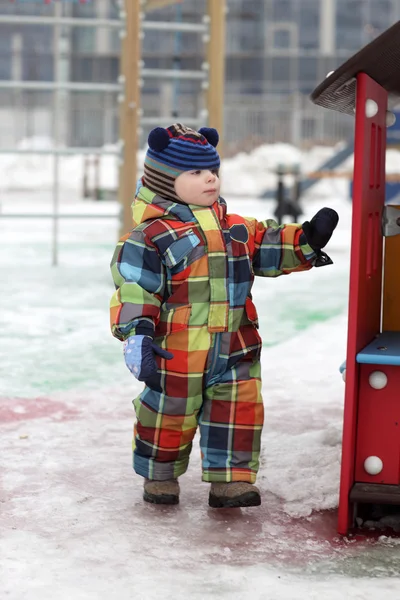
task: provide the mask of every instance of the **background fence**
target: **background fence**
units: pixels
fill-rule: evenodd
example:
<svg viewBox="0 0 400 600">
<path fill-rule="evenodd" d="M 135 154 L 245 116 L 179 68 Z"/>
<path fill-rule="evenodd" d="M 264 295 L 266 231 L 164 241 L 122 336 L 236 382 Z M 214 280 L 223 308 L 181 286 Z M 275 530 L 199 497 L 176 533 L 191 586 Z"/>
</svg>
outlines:
<svg viewBox="0 0 400 600">
<path fill-rule="evenodd" d="M 304 147 L 320 144 L 332 145 L 352 135 L 354 124 L 350 117 L 334 112 L 322 111 L 311 105 L 308 95 L 302 94 L 284 95 L 264 95 L 260 97 L 249 95 L 238 96 L 228 93 L 225 99 L 225 127 L 226 155 L 230 156 L 239 151 L 247 151 L 262 143 L 284 142 Z M 67 130 L 64 140 L 66 145 L 74 147 L 100 147 L 106 144 L 116 143 L 118 139 L 118 94 L 111 92 L 69 92 L 68 97 L 68 113 L 65 117 L 67 125 Z M 0 149 L 16 147 L 24 138 L 41 137 L 52 138 L 52 92 L 45 92 L 12 90 L 2 91 L 0 93 L 0 120 L 1 126 Z M 181 102 L 184 109 L 176 111 L 179 119 L 179 113 L 194 117 L 200 113 L 200 101 L 192 94 L 186 98 L 182 95 Z M 160 97 L 150 94 L 143 97 L 147 115 L 156 118 L 160 110 Z M 149 128 L 144 128 L 140 143 L 144 146 Z M 171 122 L 176 118 L 171 113 Z"/>
</svg>

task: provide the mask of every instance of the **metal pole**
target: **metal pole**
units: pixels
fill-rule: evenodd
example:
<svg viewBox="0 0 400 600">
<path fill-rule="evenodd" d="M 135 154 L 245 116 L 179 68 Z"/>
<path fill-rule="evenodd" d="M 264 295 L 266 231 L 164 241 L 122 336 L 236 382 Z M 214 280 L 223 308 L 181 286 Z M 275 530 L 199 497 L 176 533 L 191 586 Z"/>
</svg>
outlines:
<svg viewBox="0 0 400 600">
<path fill-rule="evenodd" d="M 277 219 L 278 224 L 281 225 L 282 223 L 284 213 L 284 209 L 285 193 L 283 177 L 284 177 L 284 170 L 283 165 L 278 165 L 276 173 L 278 178 L 277 183 L 277 189 L 276 196 L 277 204 L 276 209 L 274 213 Z"/>
<path fill-rule="evenodd" d="M 23 89 L 41 91 L 52 91 L 58 88 L 65 90 L 80 92 L 117 92 L 122 93 L 123 90 L 119 84 L 90 83 L 68 82 L 64 81 L 59 83 L 51 81 L 22 81 L 0 80 L 0 89 L 16 89 L 21 90 Z M 185 70 L 161 69 L 147 69 L 145 68 L 141 70 L 141 75 L 146 78 L 167 79 L 206 80 L 206 75 L 203 71 Z"/>
<path fill-rule="evenodd" d="M 23 41 L 21 33 L 13 33 L 11 42 L 12 46 L 11 63 L 11 76 L 12 80 L 22 80 L 22 67 L 23 45 Z M 14 126 L 16 130 L 16 139 L 20 139 L 25 136 L 22 131 L 23 120 L 19 117 L 23 114 L 23 95 L 22 90 L 16 90 L 14 98 L 15 105 L 14 107 Z M 27 116 L 29 115 L 29 111 L 27 111 Z M 15 118 L 16 114 L 18 118 Z"/>
<path fill-rule="evenodd" d="M 301 125 L 302 121 L 301 116 L 301 106 L 300 102 L 299 93 L 295 91 L 293 91 L 290 98 L 291 104 L 290 118 L 291 122 L 291 142 L 294 146 L 299 147 L 302 140 L 302 136 Z"/>
<path fill-rule="evenodd" d="M 57 81 L 26 81 L 0 80 L 0 89 L 16 89 L 20 90 L 24 89 L 42 91 L 53 91 L 59 88 L 64 90 L 88 92 L 121 92 L 121 86 L 117 84 L 97 83 L 84 83 L 65 81 L 55 82 Z M 174 71 L 166 71 L 166 77 L 174 77 Z M 188 71 L 190 77 L 192 77 L 192 71 Z M 200 78 L 197 75 L 196 78 Z"/>
<path fill-rule="evenodd" d="M 57 18 L 41 16 L 39 17 L 24 15 L 0 15 L 0 24 L 19 25 L 31 25 L 52 26 L 56 24 L 77 27 L 85 27 L 119 29 L 121 28 L 121 20 L 113 19 L 69 18 L 67 17 Z M 143 30 L 177 32 L 184 32 L 198 34 L 202 34 L 207 33 L 208 29 L 206 25 L 199 23 L 174 23 L 158 21 L 143 21 Z"/>
<path fill-rule="evenodd" d="M 183 32 L 192 33 L 203 34 L 208 32 L 208 27 L 204 24 L 173 22 L 144 21 L 142 25 L 143 30 L 159 31 L 176 32 Z"/>
<path fill-rule="evenodd" d="M 38 25 L 45 26 L 64 25 L 78 27 L 107 27 L 117 29 L 121 28 L 121 22 L 116 19 L 98 19 L 84 18 L 52 17 L 40 16 L 18 15 L 0 15 L 0 24 L 19 25 Z"/>
<path fill-rule="evenodd" d="M 294 165 L 293 169 L 294 181 L 293 187 L 292 210 L 292 214 L 295 222 L 297 223 L 299 218 L 302 214 L 302 210 L 300 205 L 301 189 L 301 176 L 300 165 Z"/>
<path fill-rule="evenodd" d="M 55 266 L 58 264 L 58 243 L 59 191 L 59 155 L 56 151 L 53 156 L 53 198 L 52 241 L 52 265 Z M 53 92 L 53 118 L 52 129 L 55 149 L 58 149 L 60 128 L 59 129 L 60 111 L 60 88 L 58 85 Z M 56 19 L 53 33 L 54 55 L 54 81 L 59 84 L 60 82 L 60 26 Z M 55 3 L 55 16 L 57 20 L 61 15 L 62 11 L 62 7 L 60 3 Z"/>
<path fill-rule="evenodd" d="M 65 155 L 104 155 L 116 156 L 120 154 L 120 149 L 108 149 L 100 147 L 61 147 L 59 148 L 50 148 L 46 149 L 34 148 L 29 149 L 13 148 L 0 148 L 0 155 L 5 154 L 35 155 L 54 155 L 52 154 Z"/>
<path fill-rule="evenodd" d="M 171 121 L 171 116 L 167 115 L 163 115 L 159 117 L 141 117 L 141 125 L 157 126 L 170 125 Z M 192 125 L 195 127 L 200 127 L 204 124 L 204 120 L 200 118 L 180 115 L 180 121 L 186 125 Z M 1 154 L 1 148 L 0 151 Z"/>
<path fill-rule="evenodd" d="M 119 214 L 96 213 L 94 214 L 78 214 L 73 213 L 69 214 L 59 214 L 57 219 L 89 219 L 93 220 L 106 218 L 109 219 L 120 219 Z M 42 219 L 49 219 L 53 220 L 54 214 L 53 212 L 49 213 L 8 213 L 0 212 L 0 220 L 4 218 Z"/>
<path fill-rule="evenodd" d="M 169 69 L 160 69 L 144 68 L 140 71 L 143 78 L 168 79 L 175 79 L 198 80 L 202 80 L 206 79 L 207 75 L 202 71 L 191 70 Z"/>
</svg>

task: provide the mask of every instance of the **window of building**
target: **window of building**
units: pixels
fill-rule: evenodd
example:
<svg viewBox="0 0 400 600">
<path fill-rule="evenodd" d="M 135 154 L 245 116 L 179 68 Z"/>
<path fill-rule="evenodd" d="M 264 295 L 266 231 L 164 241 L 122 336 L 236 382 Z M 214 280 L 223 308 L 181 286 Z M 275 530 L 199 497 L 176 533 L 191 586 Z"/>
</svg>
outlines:
<svg viewBox="0 0 400 600">
<path fill-rule="evenodd" d="M 287 54 L 288 50 L 298 49 L 298 27 L 296 23 L 292 22 L 279 22 L 275 23 L 267 22 L 265 36 L 265 45 L 267 49 L 274 50 L 274 54 Z M 280 49 L 283 52 L 279 52 Z"/>
<path fill-rule="evenodd" d="M 95 28 L 91 27 L 76 27 L 72 29 L 71 44 L 73 53 L 92 53 L 95 51 L 96 37 L 96 33 Z"/>
<path fill-rule="evenodd" d="M 290 48 L 291 46 L 291 38 L 290 31 L 286 29 L 277 29 L 273 31 L 273 47 L 277 49 L 282 48 Z"/>
<path fill-rule="evenodd" d="M 5 53 L 1 52 L 0 55 L 0 79 L 7 80 L 11 78 L 11 71 L 12 57 L 10 52 Z"/>
<path fill-rule="evenodd" d="M 367 15 L 367 22 L 364 26 L 367 36 L 370 36 L 372 40 L 389 27 L 392 23 L 392 0 L 370 0 L 369 5 L 369 9 Z"/>
<path fill-rule="evenodd" d="M 320 9 L 320 4 L 319 0 L 303 0 L 298 3 L 298 17 L 297 21 L 299 25 L 299 44 L 300 48 L 309 49 L 317 49 L 319 46 L 319 31 Z"/>
<path fill-rule="evenodd" d="M 82 3 L 78 2 L 72 2 L 72 13 L 74 17 L 85 18 L 96 18 L 96 13 L 95 0 L 91 0 L 90 2 L 86 2 Z M 68 3 L 62 3 L 65 5 Z"/>
<path fill-rule="evenodd" d="M 111 29 L 110 32 L 110 52 L 115 55 L 118 55 L 121 51 L 121 39 L 119 35 L 119 31 Z"/>
<path fill-rule="evenodd" d="M 32 81 L 51 81 L 53 78 L 54 69 L 53 58 L 51 54 L 35 53 L 34 51 L 28 53 L 24 52 L 22 59 L 22 76 L 23 80 Z"/>
<path fill-rule="evenodd" d="M 174 51 L 174 36 L 172 33 L 160 35 L 160 31 L 148 30 L 145 33 L 142 44 L 142 48 L 143 54 L 160 55 L 164 55 L 169 56 L 173 55 Z"/>
<path fill-rule="evenodd" d="M 246 52 L 252 52 L 263 49 L 264 44 L 263 21 L 254 17 L 252 18 L 240 18 L 232 20 L 228 22 L 227 49 L 227 54 L 233 54 L 241 51 Z"/>
<path fill-rule="evenodd" d="M 25 80 L 30 80 L 51 81 L 53 77 L 53 55 L 52 51 L 53 45 L 53 33 L 52 28 L 33 25 L 24 25 L 17 29 L 22 35 L 23 44 L 22 49 L 22 78 Z"/>
<path fill-rule="evenodd" d="M 364 21 L 367 5 L 364 0 L 337 0 L 336 5 L 336 48 L 341 51 L 350 50 L 356 50 L 365 44 L 364 31 Z"/>
<path fill-rule="evenodd" d="M 73 54 L 71 61 L 71 80 L 79 82 L 93 82 L 93 57 L 88 57 L 83 55 L 75 56 Z"/>
<path fill-rule="evenodd" d="M 263 12 L 264 8 L 265 0 L 234 0 L 233 2 L 228 0 L 229 6 L 229 13 L 232 17 L 236 18 L 240 18 L 252 16 L 254 18 L 260 18 L 260 16 Z"/>
<path fill-rule="evenodd" d="M 263 68 L 264 62 L 263 57 L 244 57 L 240 58 L 234 57 L 228 57 L 226 64 L 226 75 L 227 81 L 254 81 L 254 82 L 262 80 L 263 76 Z"/>
<path fill-rule="evenodd" d="M 28 25 L 22 25 L 14 30 L 22 34 L 24 51 L 28 53 L 32 51 L 37 53 L 40 52 L 46 53 L 47 52 L 51 53 L 53 45 L 53 28 L 48 26 Z"/>
<path fill-rule="evenodd" d="M 9 1 L 3 0 L 1 3 L 1 14 L 21 15 L 34 16 L 52 16 L 54 13 L 54 6 L 46 4 L 42 1 L 35 2 L 24 0 L 26 1 L 17 1 L 19 0 Z"/>
<path fill-rule="evenodd" d="M 304 93 L 309 93 L 313 90 L 317 83 L 318 79 L 318 59 L 315 57 L 303 57 L 305 56 L 299 58 L 298 65 L 298 73 L 299 89 Z"/>
<path fill-rule="evenodd" d="M 110 0 L 109 5 L 109 13 L 108 18 L 113 19 L 117 19 L 119 18 L 120 8 L 118 0 Z"/>
<path fill-rule="evenodd" d="M 272 7 L 272 16 L 273 20 L 278 21 L 290 21 L 294 20 L 296 15 L 295 4 L 294 0 L 273 0 Z"/>
<path fill-rule="evenodd" d="M 292 59 L 288 57 L 271 57 L 271 79 L 274 81 L 291 81 L 291 61 Z"/>
<path fill-rule="evenodd" d="M 6 24 L 0 24 L 0 55 L 6 52 L 11 53 L 12 35 L 13 32 L 11 32 L 9 26 Z"/>
</svg>

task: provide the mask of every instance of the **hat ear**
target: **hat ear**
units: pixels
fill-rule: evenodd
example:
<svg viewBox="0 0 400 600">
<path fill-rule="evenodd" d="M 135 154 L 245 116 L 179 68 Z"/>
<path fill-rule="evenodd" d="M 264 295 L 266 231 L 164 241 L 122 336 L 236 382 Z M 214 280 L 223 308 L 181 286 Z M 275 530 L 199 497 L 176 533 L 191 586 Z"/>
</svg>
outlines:
<svg viewBox="0 0 400 600">
<path fill-rule="evenodd" d="M 166 129 L 161 127 L 157 127 L 150 132 L 148 138 L 148 144 L 151 149 L 157 152 L 161 152 L 169 145 L 170 137 Z"/>
<path fill-rule="evenodd" d="M 198 133 L 202 134 L 212 146 L 215 147 L 218 145 L 219 140 L 219 136 L 218 131 L 214 128 L 203 127 L 198 130 Z"/>
</svg>

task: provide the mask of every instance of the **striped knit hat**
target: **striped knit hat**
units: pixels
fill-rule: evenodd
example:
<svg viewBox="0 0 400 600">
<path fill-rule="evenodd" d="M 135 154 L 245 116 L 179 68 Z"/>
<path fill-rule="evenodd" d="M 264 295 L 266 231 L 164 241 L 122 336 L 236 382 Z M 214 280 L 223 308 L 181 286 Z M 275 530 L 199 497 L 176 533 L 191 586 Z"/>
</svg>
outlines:
<svg viewBox="0 0 400 600">
<path fill-rule="evenodd" d="M 180 201 L 175 192 L 174 183 L 176 178 L 185 171 L 209 169 L 209 170 L 220 169 L 220 158 L 216 149 L 220 137 L 216 129 L 203 127 L 198 132 L 178 123 L 166 128 L 157 127 L 150 132 L 148 139 L 149 147 L 145 157 L 144 166 L 144 185 L 157 194 L 174 201 Z"/>
</svg>

